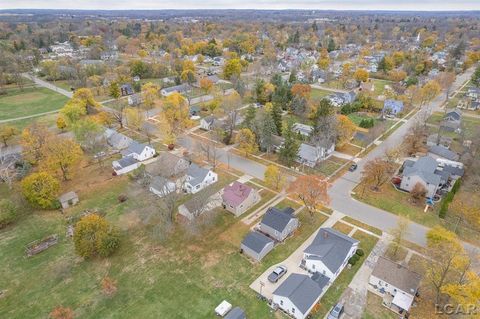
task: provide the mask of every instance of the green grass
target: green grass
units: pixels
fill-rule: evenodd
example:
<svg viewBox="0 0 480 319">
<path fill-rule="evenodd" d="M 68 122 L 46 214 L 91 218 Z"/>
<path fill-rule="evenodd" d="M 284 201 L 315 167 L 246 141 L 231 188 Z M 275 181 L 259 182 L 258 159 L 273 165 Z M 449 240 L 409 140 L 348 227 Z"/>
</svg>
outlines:
<svg viewBox="0 0 480 319">
<path fill-rule="evenodd" d="M 372 117 L 365 114 L 356 113 L 352 113 L 348 115 L 348 117 L 355 125 L 359 126 L 362 120 L 367 119 L 371 119 Z M 375 121 L 376 123 L 376 120 Z"/>
<path fill-rule="evenodd" d="M 376 95 L 381 95 L 384 93 L 384 89 L 385 85 L 390 85 L 391 83 L 390 81 L 378 79 L 372 79 L 372 80 L 374 84 L 374 91 Z"/>
<path fill-rule="evenodd" d="M 32 211 L 12 226 L 0 231 L 0 261 L 2 268 L 0 287 L 5 293 L 0 301 L 3 316 L 10 318 L 46 318 L 51 310 L 60 305 L 74 309 L 75 318 L 212 318 L 214 308 L 224 299 L 245 309 L 249 318 L 274 318 L 266 303 L 258 300 L 254 291 L 249 288 L 250 283 L 274 263 L 281 262 L 300 246 L 327 218 L 319 213 L 312 218 L 305 210 L 299 214 L 301 226 L 294 236 L 274 249 L 260 264 L 253 264 L 238 252 L 241 240 L 250 229 L 238 219 L 220 209 L 212 216 L 211 221 L 199 227 L 198 232 L 192 233 L 179 223 L 166 237 L 167 230 L 156 222 L 145 218 L 146 213 L 155 214 L 159 212 L 153 196 L 128 180 L 116 178 L 87 191 L 80 192 L 81 198 L 79 205 L 67 211 L 67 215 L 75 215 L 88 208 L 97 208 L 106 214 L 106 218 L 121 230 L 122 241 L 120 249 L 112 256 L 106 259 L 96 259 L 85 261 L 75 255 L 72 240 L 65 238 L 66 224 L 64 217 L 57 211 L 50 212 Z M 60 239 L 58 244 L 35 256 L 27 259 L 24 255 L 24 247 L 27 243 L 54 233 L 59 234 Z M 118 292 L 112 297 L 103 296 L 100 281 L 107 275 L 117 282 Z M 123 193 L 129 194 L 125 203 L 118 203 L 117 196 Z M 12 193 L 0 186 L 0 195 L 9 197 Z"/>
<path fill-rule="evenodd" d="M 367 305 L 363 314 L 362 315 L 361 319 L 395 319 L 399 317 L 399 316 L 382 305 L 382 298 L 368 291 L 367 298 Z"/>
<path fill-rule="evenodd" d="M 25 88 L 23 92 L 18 89 L 14 89 L 8 90 L 6 95 L 0 96 L 0 120 L 11 119 L 60 109 L 67 102 L 68 98 L 60 94 L 46 88 L 40 88 L 33 87 L 29 88 Z"/>
<path fill-rule="evenodd" d="M 312 100 L 316 100 L 318 101 L 322 99 L 328 95 L 332 93 L 332 92 L 325 90 L 320 89 L 312 88 L 310 97 L 311 97 Z"/>
<path fill-rule="evenodd" d="M 355 275 L 379 239 L 360 231 L 356 231 L 352 237 L 360 241 L 359 247 L 366 253 L 360 259 L 351 269 L 345 268 L 336 279 L 333 284 L 327 291 L 320 301 L 318 312 L 312 317 L 317 318 L 324 318 L 327 313 L 339 300 L 341 296 L 352 280 Z"/>
</svg>

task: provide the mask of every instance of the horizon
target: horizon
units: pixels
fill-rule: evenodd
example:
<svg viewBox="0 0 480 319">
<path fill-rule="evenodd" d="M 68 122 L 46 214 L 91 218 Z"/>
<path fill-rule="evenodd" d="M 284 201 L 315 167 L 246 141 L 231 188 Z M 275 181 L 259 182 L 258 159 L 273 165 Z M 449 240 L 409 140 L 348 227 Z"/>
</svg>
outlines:
<svg viewBox="0 0 480 319">
<path fill-rule="evenodd" d="M 117 11 L 128 10 L 132 11 L 149 10 L 255 10 L 263 11 L 270 10 L 286 11 L 290 10 L 339 11 L 378 11 L 401 12 L 453 12 L 480 11 L 480 1 L 470 0 L 462 0 L 458 2 L 426 0 L 419 3 L 413 0 L 405 0 L 400 3 L 394 0 L 361 0 L 357 1 L 349 0 L 345 1 L 327 0 L 310 0 L 290 1 L 282 0 L 278 1 L 270 0 L 246 0 L 240 3 L 234 0 L 206 0 L 202 3 L 192 0 L 169 0 L 159 3 L 154 0 L 144 0 L 133 3 L 126 0 L 105 0 L 101 2 L 89 0 L 74 3 L 64 0 L 53 1 L 43 0 L 19 0 L 0 4 L 0 10 L 71 10 L 94 11 Z"/>
</svg>

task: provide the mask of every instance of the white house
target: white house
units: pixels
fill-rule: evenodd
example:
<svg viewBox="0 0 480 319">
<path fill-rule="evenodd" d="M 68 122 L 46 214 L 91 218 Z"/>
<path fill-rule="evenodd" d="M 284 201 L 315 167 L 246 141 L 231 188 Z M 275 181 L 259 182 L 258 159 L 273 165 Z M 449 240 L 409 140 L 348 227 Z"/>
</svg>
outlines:
<svg viewBox="0 0 480 319">
<path fill-rule="evenodd" d="M 302 267 L 312 273 L 318 273 L 329 278 L 332 283 L 345 267 L 348 261 L 355 253 L 358 247 L 359 241 L 352 238 L 332 228 L 321 228 L 311 244 L 304 251 L 303 259 L 301 263 Z"/>
<path fill-rule="evenodd" d="M 129 156 L 134 158 L 139 161 L 144 161 L 148 159 L 153 158 L 156 152 L 155 149 L 150 146 L 146 144 L 141 144 L 135 141 L 133 141 L 128 147 L 128 148 L 122 151 L 121 154 L 125 157 Z"/>
<path fill-rule="evenodd" d="M 328 278 L 321 276 L 314 276 L 310 277 L 303 274 L 292 273 L 273 293 L 272 299 L 272 303 L 276 305 L 292 317 L 296 319 L 302 319 L 306 318 L 318 302 L 328 287 Z"/>
<path fill-rule="evenodd" d="M 201 167 L 193 163 L 189 167 L 187 171 L 186 178 L 184 185 L 184 190 L 188 193 L 194 194 L 200 191 L 210 185 L 218 181 L 218 175 L 214 172 L 209 169 Z"/>
<path fill-rule="evenodd" d="M 305 143 L 301 143 L 300 147 L 298 152 L 296 161 L 301 164 L 304 164 L 310 167 L 314 167 L 318 162 L 324 160 L 330 156 L 333 152 L 335 148 L 335 144 L 333 143 L 327 148 L 319 146 L 315 146 Z"/>
<path fill-rule="evenodd" d="M 116 175 L 120 175 L 128 173 L 140 167 L 141 163 L 133 157 L 131 156 L 126 156 L 117 161 L 113 161 L 112 164 L 113 169 Z"/>
<path fill-rule="evenodd" d="M 413 302 L 421 281 L 421 275 L 415 272 L 410 270 L 407 267 L 380 256 L 369 279 L 369 283 L 379 294 L 392 296 L 390 307 L 395 306 L 397 310 L 401 309 L 408 312 Z"/>
<path fill-rule="evenodd" d="M 183 94 L 188 92 L 192 89 L 191 88 L 188 84 L 182 84 L 180 85 L 174 86 L 161 89 L 160 92 L 162 96 L 166 97 L 174 93 L 178 93 Z"/>
<path fill-rule="evenodd" d="M 200 127 L 204 130 L 208 130 L 207 131 L 214 129 L 215 127 L 219 127 L 222 126 L 223 122 L 223 121 L 216 118 L 216 117 L 209 115 L 211 116 L 207 116 L 201 119 L 200 123 Z"/>
</svg>

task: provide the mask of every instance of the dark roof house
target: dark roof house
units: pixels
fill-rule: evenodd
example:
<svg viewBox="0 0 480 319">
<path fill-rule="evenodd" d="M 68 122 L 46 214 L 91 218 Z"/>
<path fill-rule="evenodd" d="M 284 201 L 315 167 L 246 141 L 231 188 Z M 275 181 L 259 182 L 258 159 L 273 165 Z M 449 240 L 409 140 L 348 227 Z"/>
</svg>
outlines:
<svg viewBox="0 0 480 319">
<path fill-rule="evenodd" d="M 297 229 L 299 224 L 298 219 L 294 216 L 294 211 L 291 207 L 287 207 L 283 209 L 279 209 L 275 207 L 270 207 L 265 214 L 260 224 L 260 229 L 262 232 L 279 241 L 283 241 L 287 237 L 296 229 Z"/>
<path fill-rule="evenodd" d="M 256 261 L 259 261 L 274 248 L 274 241 L 270 238 L 258 232 L 252 231 L 245 237 L 241 244 L 241 251 L 245 254 L 252 258 Z"/>
</svg>

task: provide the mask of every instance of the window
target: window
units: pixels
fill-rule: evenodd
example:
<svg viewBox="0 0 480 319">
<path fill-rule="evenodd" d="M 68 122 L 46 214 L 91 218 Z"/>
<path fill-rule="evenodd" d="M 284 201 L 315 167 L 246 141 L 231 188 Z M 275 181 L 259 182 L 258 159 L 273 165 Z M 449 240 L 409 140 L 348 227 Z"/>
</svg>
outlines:
<svg viewBox="0 0 480 319">
<path fill-rule="evenodd" d="M 295 313 L 295 308 L 292 308 L 292 313 Z"/>
<path fill-rule="evenodd" d="M 280 300 L 280 305 L 283 306 L 283 300 Z"/>
</svg>

